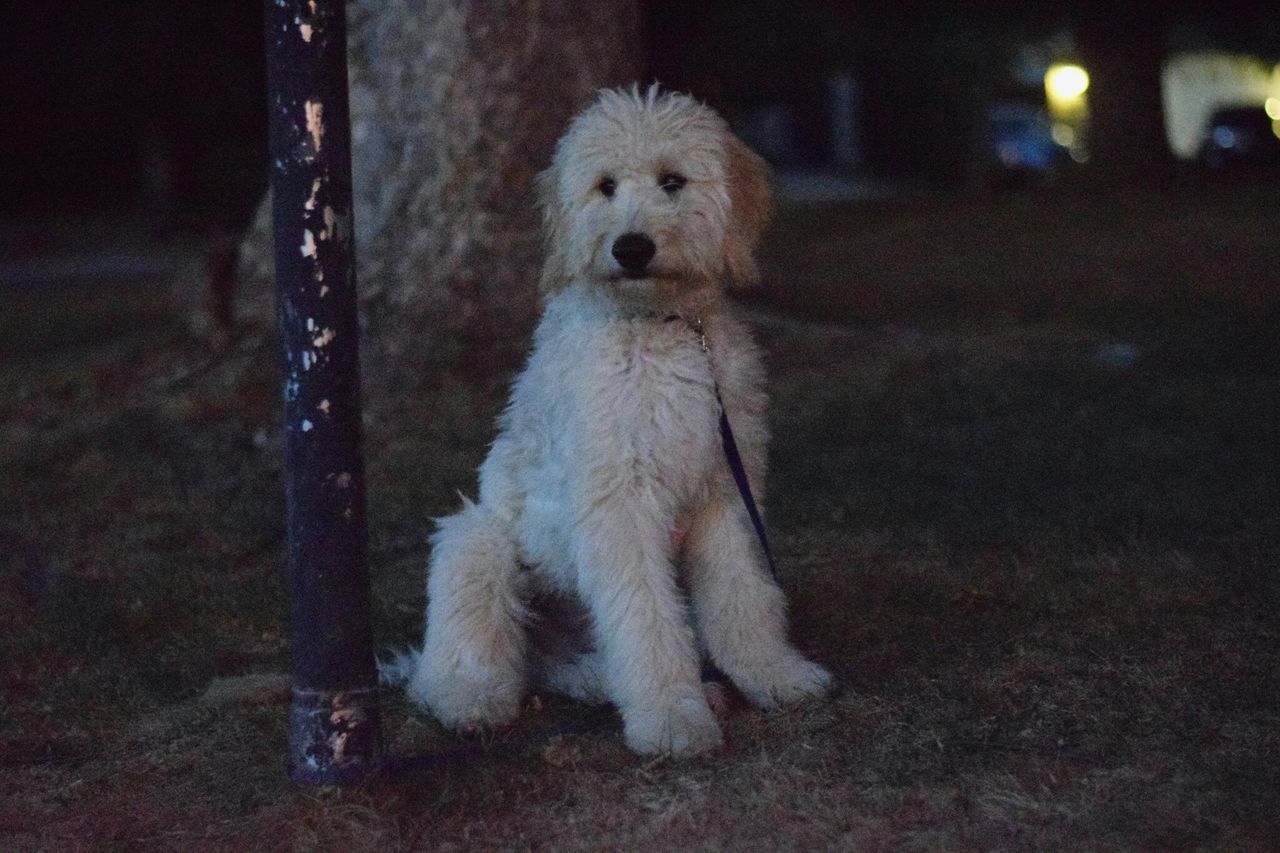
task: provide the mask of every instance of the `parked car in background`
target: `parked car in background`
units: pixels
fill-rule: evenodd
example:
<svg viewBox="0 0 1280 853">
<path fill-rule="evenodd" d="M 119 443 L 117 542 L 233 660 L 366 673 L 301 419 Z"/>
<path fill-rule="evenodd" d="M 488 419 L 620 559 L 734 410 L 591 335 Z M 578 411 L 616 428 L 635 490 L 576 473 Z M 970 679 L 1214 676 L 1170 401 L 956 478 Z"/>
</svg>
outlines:
<svg viewBox="0 0 1280 853">
<path fill-rule="evenodd" d="M 1280 122 L 1274 121 L 1261 106 L 1223 108 L 1216 111 L 1209 118 L 1199 153 L 1200 161 L 1211 168 L 1280 164 Z"/>
<path fill-rule="evenodd" d="M 993 104 L 986 113 L 986 157 L 991 175 L 998 183 L 1018 183 L 1048 178 L 1071 164 L 1070 150 L 1063 140 L 1055 137 L 1054 129 L 1043 108 L 1035 105 L 1013 102 Z"/>
</svg>

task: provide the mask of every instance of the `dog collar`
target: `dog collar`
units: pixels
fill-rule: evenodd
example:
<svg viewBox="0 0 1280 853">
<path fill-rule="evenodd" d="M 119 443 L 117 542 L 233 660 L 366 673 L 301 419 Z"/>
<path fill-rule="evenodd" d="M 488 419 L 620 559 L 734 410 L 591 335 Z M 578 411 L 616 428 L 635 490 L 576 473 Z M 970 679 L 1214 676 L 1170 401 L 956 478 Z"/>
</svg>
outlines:
<svg viewBox="0 0 1280 853">
<path fill-rule="evenodd" d="M 707 341 L 704 326 L 700 317 L 687 318 L 679 314 L 672 314 L 664 317 L 664 322 L 667 323 L 682 320 L 697 335 L 700 348 L 705 353 L 709 355 L 710 351 Z"/>
</svg>

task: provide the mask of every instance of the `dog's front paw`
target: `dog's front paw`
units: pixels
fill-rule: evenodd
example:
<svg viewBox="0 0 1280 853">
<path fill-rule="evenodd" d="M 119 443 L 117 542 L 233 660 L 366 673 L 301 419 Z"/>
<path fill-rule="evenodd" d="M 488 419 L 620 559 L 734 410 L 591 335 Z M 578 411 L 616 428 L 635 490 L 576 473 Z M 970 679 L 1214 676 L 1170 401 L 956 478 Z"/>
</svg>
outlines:
<svg viewBox="0 0 1280 853">
<path fill-rule="evenodd" d="M 722 738 L 720 728 L 704 697 L 699 695 L 679 700 L 669 706 L 624 711 L 624 727 L 626 744 L 633 750 L 640 754 L 685 757 L 705 752 L 722 745 Z"/>
<path fill-rule="evenodd" d="M 512 722 L 518 714 L 523 691 L 523 681 L 517 674 L 488 669 L 479 669 L 466 672 L 430 673 L 411 681 L 407 691 L 411 698 L 426 706 L 441 723 L 451 729 L 467 732 L 497 727 Z"/>
<path fill-rule="evenodd" d="M 760 707 L 773 708 L 821 698 L 829 693 L 833 684 L 833 677 L 827 670 L 797 654 L 793 654 L 767 665 L 755 668 L 748 672 L 735 674 L 734 680 L 736 685 L 750 701 Z"/>
</svg>

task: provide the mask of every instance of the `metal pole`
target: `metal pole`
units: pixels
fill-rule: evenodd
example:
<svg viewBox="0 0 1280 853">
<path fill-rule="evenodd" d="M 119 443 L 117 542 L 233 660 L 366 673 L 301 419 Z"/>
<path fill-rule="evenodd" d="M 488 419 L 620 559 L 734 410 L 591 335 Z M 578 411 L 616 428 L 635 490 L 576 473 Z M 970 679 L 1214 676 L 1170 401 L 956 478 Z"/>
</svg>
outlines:
<svg viewBox="0 0 1280 853">
<path fill-rule="evenodd" d="M 294 674 L 288 764 L 293 780 L 309 784 L 344 784 L 364 778 L 377 768 L 380 748 L 380 718 L 371 632 L 366 542 L 364 469 L 361 456 L 357 307 L 352 236 L 352 197 L 344 0 L 265 0 L 270 121 L 271 181 L 280 338 L 284 362 L 284 441 L 288 558 L 291 577 Z"/>
</svg>

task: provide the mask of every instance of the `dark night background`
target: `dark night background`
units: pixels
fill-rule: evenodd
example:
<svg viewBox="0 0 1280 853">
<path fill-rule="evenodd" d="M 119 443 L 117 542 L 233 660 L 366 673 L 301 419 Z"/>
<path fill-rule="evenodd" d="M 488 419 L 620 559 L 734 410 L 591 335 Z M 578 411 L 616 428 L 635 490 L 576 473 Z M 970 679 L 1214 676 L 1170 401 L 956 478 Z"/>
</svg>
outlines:
<svg viewBox="0 0 1280 853">
<path fill-rule="evenodd" d="M 385 217 L 357 217 L 373 623 L 379 651 L 421 638 L 429 521 L 470 493 L 532 321 L 538 244 L 529 188 L 579 90 L 562 81 L 595 87 L 608 66 L 703 98 L 773 164 L 778 211 L 759 248 L 763 282 L 741 305 L 766 355 L 772 405 L 768 521 L 797 644 L 838 677 L 830 703 L 771 714 L 736 705 L 724 719 L 725 749 L 695 762 L 640 763 L 622 745 L 615 716 L 551 696 L 531 696 L 513 727 L 467 741 L 415 711 L 396 690 L 383 692 L 387 752 L 434 759 L 341 794 L 295 789 L 282 770 L 290 673 L 279 380 L 271 289 L 265 218 L 253 225 L 267 182 L 262 0 L 46 0 L 7 7 L 0 26 L 0 785 L 0 849 L 613 849 L 1280 850 L 1280 55 L 1280 3 L 1195 0 L 684 2 L 668 0 L 467 4 L 449 0 L 348 3 L 377 36 L 353 79 L 365 89 L 366 208 Z M 543 35 L 518 92 L 494 91 L 484 51 L 518 51 L 533 31 Z M 433 65 L 416 53 L 443 9 L 471 55 Z M 417 100 L 388 69 L 412 53 L 419 85 L 447 67 L 453 100 Z M 1089 84 L 1082 97 L 1046 93 L 1053 71 Z"/>
<path fill-rule="evenodd" d="M 1158 72 L 1160 60 L 1172 52 L 1204 49 L 1249 53 L 1272 60 L 1280 54 L 1280 10 L 1271 3 L 1139 2 L 980 3 L 932 2 L 689 3 L 653 0 L 643 7 L 649 77 L 696 94 L 740 123 L 751 111 L 773 104 L 786 104 L 797 126 L 792 161 L 822 161 L 829 128 L 823 81 L 835 71 L 849 71 L 860 84 L 863 168 L 894 177 L 913 177 L 944 189 L 961 183 L 972 160 L 984 106 L 1001 97 L 1034 95 L 1010 79 L 1007 68 L 1019 45 L 1061 31 L 1074 32 L 1079 54 L 1099 57 L 1137 75 Z M 165 208 L 200 222 L 244 219 L 265 184 L 264 80 L 260 4 L 254 0 L 202 3 L 145 2 L 79 3 L 51 0 L 23 7 L 8 30 L 0 60 L 0 108 L 8 118 L 0 143 L 1 210 L 13 212 L 92 206 Z M 1140 122 L 1145 105 L 1134 96 L 1123 105 L 1130 123 Z M 1140 152 L 1151 161 L 1163 157 L 1159 149 Z M 1155 81 L 1138 79 L 1127 94 Z"/>
</svg>

